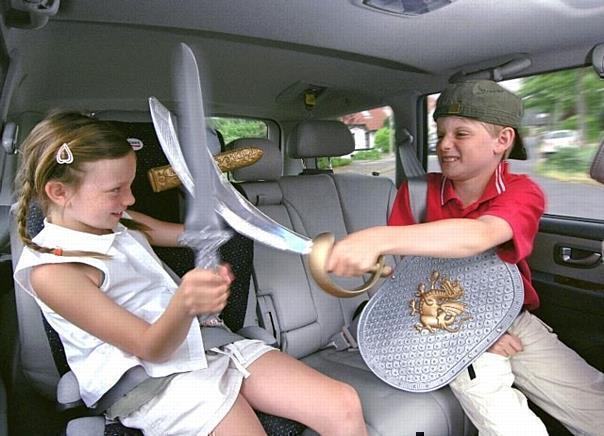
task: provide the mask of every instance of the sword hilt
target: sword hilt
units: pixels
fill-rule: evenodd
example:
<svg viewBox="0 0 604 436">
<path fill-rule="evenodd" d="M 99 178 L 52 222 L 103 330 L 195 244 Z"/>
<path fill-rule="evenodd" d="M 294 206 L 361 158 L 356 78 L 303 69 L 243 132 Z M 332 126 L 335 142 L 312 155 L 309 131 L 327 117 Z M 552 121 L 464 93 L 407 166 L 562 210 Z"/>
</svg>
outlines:
<svg viewBox="0 0 604 436">
<path fill-rule="evenodd" d="M 329 276 L 326 270 L 326 264 L 336 239 L 332 233 L 322 233 L 313 238 L 313 248 L 308 257 L 310 270 L 312 277 L 324 291 L 334 296 L 342 298 L 351 298 L 363 293 L 373 287 L 380 278 L 390 275 L 392 270 L 389 266 L 385 265 L 385 259 L 383 255 L 379 255 L 376 265 L 369 270 L 373 275 L 364 284 L 351 290 L 346 289 L 334 283 Z"/>
</svg>

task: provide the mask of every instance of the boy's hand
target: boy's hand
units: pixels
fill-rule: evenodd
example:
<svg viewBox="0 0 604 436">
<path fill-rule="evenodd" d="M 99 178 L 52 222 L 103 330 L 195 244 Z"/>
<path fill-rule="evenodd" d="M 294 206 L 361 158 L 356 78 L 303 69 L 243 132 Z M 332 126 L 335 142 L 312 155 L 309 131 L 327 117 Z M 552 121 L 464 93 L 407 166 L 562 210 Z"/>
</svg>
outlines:
<svg viewBox="0 0 604 436">
<path fill-rule="evenodd" d="M 185 274 L 179 287 L 178 292 L 180 294 L 181 304 L 188 315 L 193 316 L 201 314 L 215 314 L 220 313 L 225 306 L 229 295 L 229 287 L 233 280 L 233 276 L 229 267 L 225 265 L 220 265 L 215 271 L 200 269 L 194 269 Z"/>
<path fill-rule="evenodd" d="M 510 333 L 506 333 L 501 337 L 499 338 L 495 344 L 488 349 L 488 353 L 489 352 L 501 355 L 506 357 L 510 357 L 514 355 L 519 352 L 523 351 L 523 346 L 521 341 L 519 337 Z"/>
<path fill-rule="evenodd" d="M 359 276 L 371 270 L 376 264 L 380 253 L 376 246 L 376 238 L 371 232 L 366 230 L 353 233 L 337 242 L 334 246 L 327 262 L 327 271 L 342 276 Z"/>
</svg>

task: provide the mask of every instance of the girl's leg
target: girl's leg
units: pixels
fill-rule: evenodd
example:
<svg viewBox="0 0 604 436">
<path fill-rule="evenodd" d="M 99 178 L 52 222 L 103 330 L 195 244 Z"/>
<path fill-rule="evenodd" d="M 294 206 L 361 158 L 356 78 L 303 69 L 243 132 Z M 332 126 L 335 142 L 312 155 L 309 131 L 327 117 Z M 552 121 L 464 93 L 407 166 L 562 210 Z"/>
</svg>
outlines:
<svg viewBox="0 0 604 436">
<path fill-rule="evenodd" d="M 589 365 L 575 352 L 560 342 L 549 326 L 545 325 L 541 320 L 528 312 L 524 312 L 514 323 L 510 330 L 520 337 L 524 347 L 524 351 L 515 355 L 511 360 L 512 368 L 516 377 L 516 383 L 534 403 L 559 420 L 573 433 L 591 435 L 602 434 L 604 427 L 604 374 Z"/>
<path fill-rule="evenodd" d="M 450 387 L 462 406 L 467 415 L 478 429 L 480 436 L 515 436 L 519 435 L 546 436 L 547 432 L 543 423 L 529 408 L 525 396 L 512 386 L 514 379 L 509 358 L 485 351 L 473 364 L 475 377 L 470 377 L 468 369 L 464 371 L 450 383 Z"/>
<path fill-rule="evenodd" d="M 244 382 L 241 393 L 252 407 L 256 410 L 292 419 L 304 424 L 321 434 L 354 436 L 352 435 L 366 435 L 366 428 L 362 413 L 361 403 L 356 392 L 351 386 L 328 377 L 287 355 L 277 351 L 270 351 L 253 362 L 248 368 L 251 374 Z"/>
<path fill-rule="evenodd" d="M 254 411 L 246 399 L 239 395 L 233 406 L 229 412 L 211 434 L 213 436 L 234 436 L 243 435 L 247 436 L 260 435 L 265 435 L 265 432 Z"/>
</svg>

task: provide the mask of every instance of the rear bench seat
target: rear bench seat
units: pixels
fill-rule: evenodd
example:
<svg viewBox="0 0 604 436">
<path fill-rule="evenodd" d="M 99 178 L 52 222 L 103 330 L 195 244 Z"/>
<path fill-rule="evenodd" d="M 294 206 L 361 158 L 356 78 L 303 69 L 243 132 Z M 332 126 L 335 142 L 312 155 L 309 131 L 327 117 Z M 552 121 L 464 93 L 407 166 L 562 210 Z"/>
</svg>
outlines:
<svg viewBox="0 0 604 436">
<path fill-rule="evenodd" d="M 278 251 L 256 243 L 254 250 L 255 285 L 261 322 L 276 335 L 282 350 L 296 357 L 325 374 L 353 385 L 360 395 L 370 434 L 378 435 L 458 435 L 471 434 L 475 431 L 448 387 L 430 393 L 414 394 L 395 389 L 381 381 L 368 369 L 357 350 L 338 351 L 330 345 L 333 336 L 338 334 L 343 326 L 349 323 L 356 308 L 367 296 L 340 300 L 323 292 L 310 277 L 305 259 L 298 255 Z M 384 225 L 395 194 L 393 183 L 387 179 L 367 176 L 322 174 L 281 177 L 282 159 L 278 147 L 267 140 L 254 140 L 254 145 L 264 148 L 265 156 L 253 166 L 236 171 L 234 176 L 249 199 L 270 217 L 297 232 L 311 237 L 326 231 L 333 232 L 338 239 L 355 230 L 375 225 Z M 288 148 L 291 157 L 300 158 L 349 154 L 354 147 L 349 131 L 343 124 L 329 121 L 304 121 L 288 139 Z M 336 278 L 335 282 L 347 288 L 360 284 L 360 278 Z M 232 145 L 236 148 L 251 145 L 250 140 L 238 140 Z"/>
</svg>

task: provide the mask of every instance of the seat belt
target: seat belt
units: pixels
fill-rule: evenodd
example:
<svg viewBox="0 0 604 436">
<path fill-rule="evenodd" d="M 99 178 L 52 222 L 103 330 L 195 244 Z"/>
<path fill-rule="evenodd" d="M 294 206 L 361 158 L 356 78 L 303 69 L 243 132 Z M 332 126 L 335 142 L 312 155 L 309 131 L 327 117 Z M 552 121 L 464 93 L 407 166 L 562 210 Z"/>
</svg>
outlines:
<svg viewBox="0 0 604 436">
<path fill-rule="evenodd" d="M 413 146 L 414 138 L 407 129 L 403 129 L 403 138 L 398 147 L 398 162 L 402 169 L 407 181 L 409 196 L 409 204 L 415 223 L 421 223 L 426 219 L 428 178 L 418 159 Z M 357 337 L 357 329 L 361 311 L 367 301 L 365 301 L 357 308 L 350 324 L 343 326 L 341 330 L 330 338 L 327 347 L 333 347 L 338 351 L 358 348 Z"/>
<path fill-rule="evenodd" d="M 397 155 L 399 167 L 402 169 L 403 179 L 410 179 L 415 177 L 424 175 L 425 171 L 417 156 L 415 147 L 414 146 L 414 136 L 404 127 L 401 132 L 401 138 L 397 147 Z"/>
<path fill-rule="evenodd" d="M 135 366 L 124 373 L 115 385 L 101 397 L 93 409 L 94 409 L 96 413 L 103 413 L 124 396 L 129 393 L 143 382 L 150 378 L 147 374 L 142 366 Z"/>
<path fill-rule="evenodd" d="M 143 367 L 139 365 L 132 368 L 125 372 L 115 385 L 103 395 L 92 409 L 96 413 L 101 414 L 110 408 L 120 400 L 144 382 L 147 384 L 147 390 L 153 390 L 162 386 L 163 380 L 167 377 L 161 377 L 153 380 L 148 376 Z M 207 350 L 229 344 L 245 338 L 243 336 L 236 334 L 225 328 L 219 327 L 204 327 L 201 327 L 204 348 Z M 62 377 L 57 390 L 57 400 L 67 409 L 79 404 L 79 386 L 74 374 L 71 370 Z M 78 401 L 74 401 L 76 394 Z"/>
<path fill-rule="evenodd" d="M 409 194 L 409 199 L 410 207 L 415 223 L 420 223 L 425 222 L 427 206 L 427 190 L 428 186 L 427 173 L 422 175 L 413 177 L 408 179 L 407 183 Z"/>
<path fill-rule="evenodd" d="M 427 203 L 426 201 L 427 189 L 427 176 L 425 171 L 417 157 L 416 150 L 414 146 L 414 136 L 406 129 L 402 129 L 402 138 L 398 146 L 398 163 L 408 184 L 410 206 L 415 223 L 420 223 L 425 220 Z"/>
<path fill-rule="evenodd" d="M 103 395 L 94 408 L 95 412 L 100 413 L 107 411 L 109 417 L 113 419 L 116 417 L 124 416 L 139 408 L 151 398 L 158 394 L 170 381 L 177 374 L 172 374 L 165 377 L 153 378 L 149 377 L 142 366 L 137 366 L 127 371 L 113 387 Z M 208 350 L 235 342 L 245 338 L 236 334 L 225 328 L 219 327 L 212 327 L 202 326 L 201 331 L 205 350 Z"/>
</svg>

